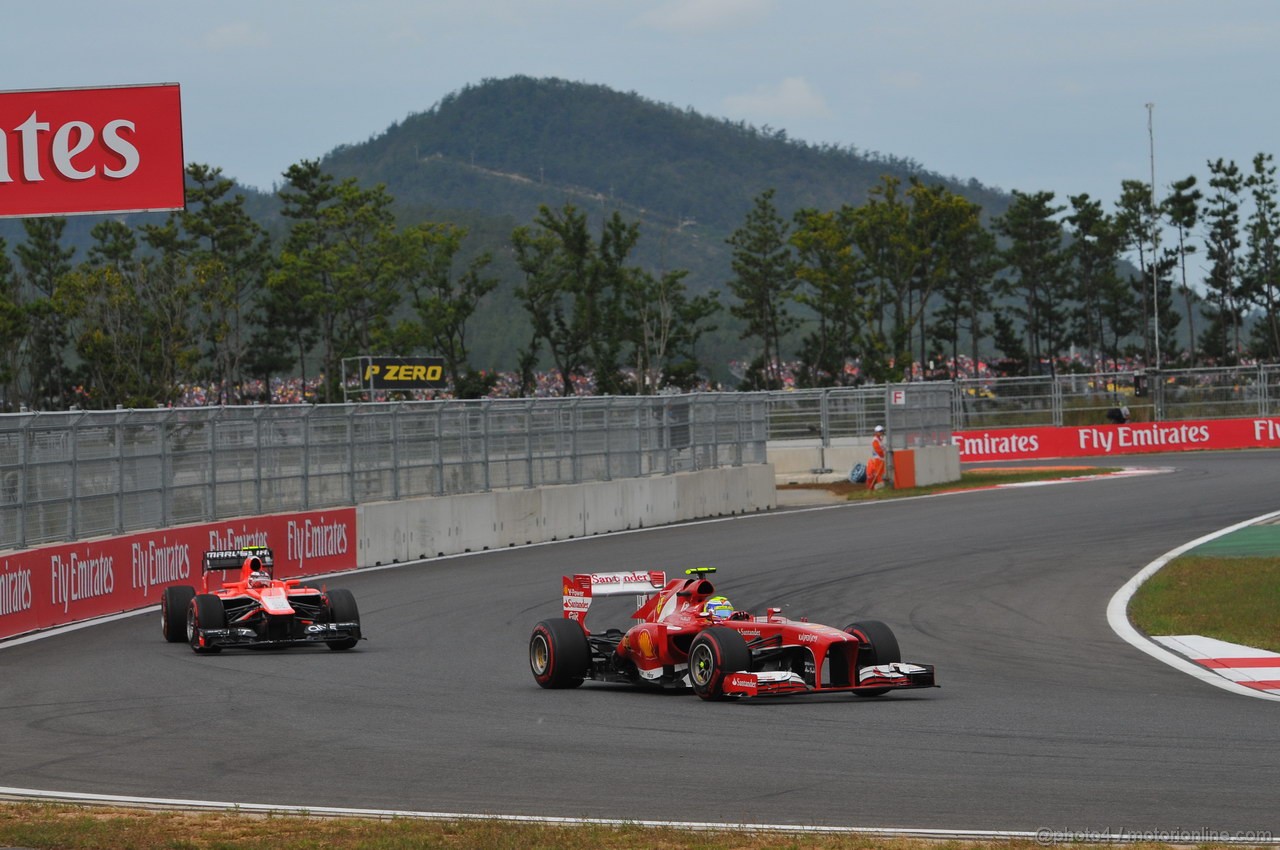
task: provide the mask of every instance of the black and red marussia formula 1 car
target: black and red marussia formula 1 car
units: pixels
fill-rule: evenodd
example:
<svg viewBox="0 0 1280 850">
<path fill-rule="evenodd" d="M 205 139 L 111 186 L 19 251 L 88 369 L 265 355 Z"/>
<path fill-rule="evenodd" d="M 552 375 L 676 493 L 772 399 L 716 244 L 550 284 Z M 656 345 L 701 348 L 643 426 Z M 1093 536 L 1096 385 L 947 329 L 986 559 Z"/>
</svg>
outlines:
<svg viewBox="0 0 1280 850">
<path fill-rule="evenodd" d="M 667 580 L 664 571 L 582 574 L 563 577 L 563 617 L 540 622 L 534 627 L 529 646 L 530 666 L 537 683 L 545 688 L 573 688 L 587 679 L 670 688 L 690 687 L 703 699 L 842 692 L 874 697 L 900 689 L 935 687 L 934 666 L 902 662 L 895 635 L 884 623 L 872 620 L 854 622 L 842 629 L 780 617 L 780 608 L 768 608 L 763 616 L 733 610 L 707 577 L 715 568 L 705 567 L 686 571 L 687 578 Z M 630 616 L 640 622 L 626 630 L 589 631 L 585 621 L 594 598 L 637 593 L 637 610 Z"/>
<path fill-rule="evenodd" d="M 304 644 L 324 643 L 332 650 L 348 650 L 362 638 L 358 608 L 351 592 L 344 589 L 318 589 L 303 585 L 301 579 L 275 579 L 273 551 L 266 547 L 247 547 L 236 550 L 210 551 L 203 555 L 200 592 L 190 586 L 174 585 L 165 588 L 161 604 L 163 638 L 170 642 L 187 641 L 196 653 L 218 653 L 225 647 L 280 647 Z M 224 573 L 220 588 L 210 589 L 210 572 Z"/>
</svg>

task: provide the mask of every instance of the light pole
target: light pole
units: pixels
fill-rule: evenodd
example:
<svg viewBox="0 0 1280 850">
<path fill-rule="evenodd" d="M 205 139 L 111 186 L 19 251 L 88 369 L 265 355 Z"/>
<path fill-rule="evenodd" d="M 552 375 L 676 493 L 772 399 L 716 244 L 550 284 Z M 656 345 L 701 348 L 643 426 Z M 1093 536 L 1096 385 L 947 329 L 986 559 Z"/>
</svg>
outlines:
<svg viewBox="0 0 1280 850">
<path fill-rule="evenodd" d="M 1151 269 L 1153 296 L 1155 367 L 1157 371 L 1161 368 L 1159 298 L 1158 276 L 1157 272 L 1158 260 L 1158 212 L 1156 202 L 1156 193 L 1154 151 L 1153 118 L 1154 102 L 1145 104 L 1148 112 L 1148 123 L 1151 188 L 1150 202 L 1151 208 L 1151 227 L 1152 249 Z"/>
</svg>

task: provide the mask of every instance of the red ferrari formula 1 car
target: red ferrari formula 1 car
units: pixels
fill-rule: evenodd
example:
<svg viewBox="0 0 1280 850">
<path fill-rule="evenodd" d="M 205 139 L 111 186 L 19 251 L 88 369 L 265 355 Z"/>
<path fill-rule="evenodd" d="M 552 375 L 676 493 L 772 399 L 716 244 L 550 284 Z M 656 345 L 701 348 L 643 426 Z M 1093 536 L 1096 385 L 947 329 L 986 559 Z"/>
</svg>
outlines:
<svg viewBox="0 0 1280 850">
<path fill-rule="evenodd" d="M 763 617 L 734 609 L 706 577 L 716 569 L 705 567 L 686 571 L 687 578 L 667 580 L 664 571 L 584 574 L 564 577 L 563 617 L 540 622 L 534 627 L 529 646 L 530 667 L 537 683 L 545 688 L 573 688 L 587 679 L 670 688 L 690 687 L 703 699 L 842 692 L 863 696 L 880 696 L 894 690 L 935 687 L 934 666 L 902 662 L 896 638 L 888 626 L 874 619 L 851 623 L 842 630 L 781 616 L 779 608 L 768 608 Z M 597 632 L 586 628 L 586 617 L 594 598 L 636 593 L 638 607 L 631 617 L 640 622 L 624 632 L 615 628 Z"/>
<path fill-rule="evenodd" d="M 266 547 L 247 547 L 239 550 L 211 551 L 203 555 L 200 592 L 191 586 L 166 586 L 161 603 L 163 637 L 170 642 L 187 641 L 196 653 L 219 653 L 223 647 L 280 647 L 304 644 L 324 643 L 332 650 L 348 650 L 362 638 L 358 608 L 352 593 L 343 589 L 327 590 L 304 586 L 300 579 L 277 580 L 273 577 L 274 561 L 272 551 Z M 210 572 L 224 573 L 220 588 L 210 589 Z"/>
</svg>

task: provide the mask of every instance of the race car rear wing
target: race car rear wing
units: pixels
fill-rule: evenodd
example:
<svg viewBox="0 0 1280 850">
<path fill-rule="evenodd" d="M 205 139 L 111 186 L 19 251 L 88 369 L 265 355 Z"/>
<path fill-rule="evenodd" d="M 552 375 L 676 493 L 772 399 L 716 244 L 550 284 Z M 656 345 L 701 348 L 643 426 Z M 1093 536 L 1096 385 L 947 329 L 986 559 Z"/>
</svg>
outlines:
<svg viewBox="0 0 1280 850">
<path fill-rule="evenodd" d="M 246 558 L 254 556 L 258 557 L 269 571 L 273 571 L 274 561 L 272 550 L 264 546 L 258 547 L 245 547 L 233 550 L 220 550 L 208 551 L 203 554 L 202 572 L 237 570 L 241 568 Z"/>
<path fill-rule="evenodd" d="M 611 573 L 578 574 L 563 577 L 563 606 L 564 616 L 585 625 L 585 619 L 594 597 L 616 596 L 630 593 L 636 595 L 636 607 L 640 608 L 650 595 L 666 585 L 666 573 L 660 570 Z"/>
</svg>

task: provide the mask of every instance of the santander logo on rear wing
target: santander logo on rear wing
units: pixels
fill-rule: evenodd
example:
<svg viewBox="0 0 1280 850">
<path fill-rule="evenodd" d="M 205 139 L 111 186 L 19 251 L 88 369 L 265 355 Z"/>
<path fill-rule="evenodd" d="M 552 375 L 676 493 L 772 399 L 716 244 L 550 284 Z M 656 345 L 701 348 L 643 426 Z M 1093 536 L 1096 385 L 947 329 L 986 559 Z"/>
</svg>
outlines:
<svg viewBox="0 0 1280 850">
<path fill-rule="evenodd" d="M 625 595 L 629 593 L 638 595 L 637 608 L 641 605 L 647 596 L 666 585 L 666 576 L 663 570 L 578 574 L 563 577 L 563 611 L 566 618 L 573 619 L 584 625 L 593 597 Z"/>
</svg>

